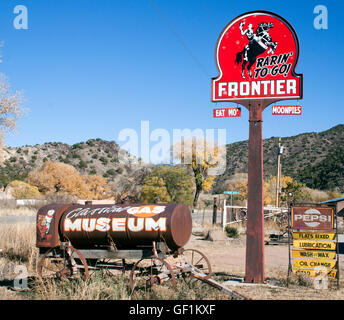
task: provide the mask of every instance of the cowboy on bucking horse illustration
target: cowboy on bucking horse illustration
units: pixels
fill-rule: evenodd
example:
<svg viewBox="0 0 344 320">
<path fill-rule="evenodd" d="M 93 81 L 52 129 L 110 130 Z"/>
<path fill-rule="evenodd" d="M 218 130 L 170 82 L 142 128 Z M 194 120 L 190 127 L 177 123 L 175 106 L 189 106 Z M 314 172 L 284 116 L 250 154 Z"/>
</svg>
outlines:
<svg viewBox="0 0 344 320">
<path fill-rule="evenodd" d="M 252 23 L 249 24 L 247 29 L 243 31 L 243 27 L 245 24 L 244 20 L 240 24 L 239 28 L 243 37 L 245 34 L 249 42 L 242 51 L 237 53 L 235 62 L 237 64 L 242 63 L 242 78 L 245 78 L 244 71 L 247 64 L 247 69 L 250 77 L 252 77 L 251 69 L 252 65 L 256 62 L 257 56 L 265 52 L 269 48 L 267 54 L 274 53 L 277 47 L 278 42 L 272 42 L 272 39 L 268 31 L 271 28 L 273 28 L 273 23 L 260 23 L 255 33 L 254 31 Z"/>
</svg>

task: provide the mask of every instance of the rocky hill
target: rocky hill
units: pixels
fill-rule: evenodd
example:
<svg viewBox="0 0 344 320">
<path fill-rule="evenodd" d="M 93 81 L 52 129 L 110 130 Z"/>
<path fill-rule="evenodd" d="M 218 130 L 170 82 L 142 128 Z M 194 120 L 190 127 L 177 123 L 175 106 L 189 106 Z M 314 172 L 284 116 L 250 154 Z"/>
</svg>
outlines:
<svg viewBox="0 0 344 320">
<path fill-rule="evenodd" d="M 149 166 L 120 148 L 114 141 L 106 141 L 99 139 L 90 139 L 90 140 L 72 145 L 56 142 L 46 143 L 42 145 L 27 146 L 12 148 L 6 148 L 2 153 L 2 163 L 0 169 L 0 186 L 4 186 L 12 180 L 16 179 L 23 180 L 31 170 L 42 166 L 44 161 L 49 160 L 56 162 L 61 162 L 69 164 L 77 168 L 80 174 L 96 174 L 107 178 L 109 183 L 115 191 L 122 192 L 134 192 L 143 182 L 144 177 L 151 171 Z"/>
<path fill-rule="evenodd" d="M 91 140 L 70 145 L 58 142 L 46 143 L 42 145 L 28 146 L 5 149 L 2 153 L 3 160 L 0 169 L 0 187 L 4 187 L 9 182 L 16 179 L 23 180 L 32 169 L 39 167 L 47 160 L 62 162 L 73 165 L 82 174 L 96 174 L 107 178 L 112 189 L 117 192 L 132 194 L 138 194 L 146 175 L 150 173 L 152 166 L 146 164 L 124 151 L 113 141 L 106 141 L 99 139 L 89 139 Z M 344 125 L 338 125 L 330 129 L 319 133 L 314 132 L 301 134 L 295 136 L 281 138 L 284 149 L 281 159 L 282 173 L 304 183 L 309 187 L 322 190 L 336 190 L 344 193 Z M 248 141 L 242 141 L 227 145 L 227 169 L 225 173 L 217 177 L 213 190 L 216 193 L 222 193 L 225 188 L 226 182 L 234 173 L 247 172 Z M 278 137 L 272 137 L 263 141 L 264 155 L 264 176 L 276 175 L 277 163 Z"/>
<path fill-rule="evenodd" d="M 295 136 L 282 138 L 281 142 L 284 147 L 283 153 L 281 157 L 282 173 L 306 184 L 308 187 L 323 190 L 337 190 L 344 193 L 344 125 L 338 125 L 330 129 L 319 133 L 313 132 L 300 134 Z M 226 180 L 230 178 L 234 173 L 247 172 L 248 150 L 248 140 L 227 145 L 227 171 L 222 175 L 217 178 L 214 191 L 221 193 L 225 188 Z M 268 177 L 271 175 L 276 175 L 277 167 L 278 137 L 272 137 L 263 141 L 264 177 Z"/>
</svg>

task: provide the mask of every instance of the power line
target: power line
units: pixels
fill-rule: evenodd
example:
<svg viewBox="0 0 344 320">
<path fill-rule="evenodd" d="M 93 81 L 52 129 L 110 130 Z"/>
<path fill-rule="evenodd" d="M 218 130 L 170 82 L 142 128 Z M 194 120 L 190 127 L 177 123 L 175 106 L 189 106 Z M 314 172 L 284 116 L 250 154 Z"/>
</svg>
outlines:
<svg viewBox="0 0 344 320">
<path fill-rule="evenodd" d="M 212 77 L 210 75 L 202 64 L 193 53 L 192 51 L 183 40 L 180 35 L 176 32 L 168 20 L 163 14 L 154 2 L 153 0 L 149 0 L 150 3 L 155 10 L 160 16 L 171 32 L 183 47 L 188 53 L 197 65 L 203 74 L 208 77 Z"/>
</svg>

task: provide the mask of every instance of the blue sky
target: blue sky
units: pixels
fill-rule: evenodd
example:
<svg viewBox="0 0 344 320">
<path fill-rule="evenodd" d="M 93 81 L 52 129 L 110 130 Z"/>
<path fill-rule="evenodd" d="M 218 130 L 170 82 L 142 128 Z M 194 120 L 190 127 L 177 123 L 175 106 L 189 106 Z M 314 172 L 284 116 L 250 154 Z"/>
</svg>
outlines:
<svg viewBox="0 0 344 320">
<path fill-rule="evenodd" d="M 323 131 L 343 122 L 341 72 L 344 47 L 342 22 L 344 15 L 344 5 L 342 1 L 291 1 L 173 0 L 31 0 L 0 0 L 0 41 L 4 41 L 0 71 L 8 77 L 13 88 L 23 91 L 29 113 L 18 122 L 18 132 L 7 136 L 5 143 L 9 146 L 31 145 L 54 141 L 71 144 L 94 138 L 117 141 L 120 130 L 130 128 L 140 132 L 141 121 L 149 121 L 150 129 L 165 129 L 172 133 L 172 129 L 227 129 L 227 143 L 249 139 L 248 110 L 243 110 L 241 118 L 213 119 L 212 108 L 237 106 L 230 103 L 211 103 L 211 78 L 219 75 L 215 63 L 215 48 L 218 37 L 229 21 L 245 12 L 255 10 L 268 10 L 279 14 L 292 24 L 298 35 L 300 43 L 300 57 L 296 72 L 304 74 L 304 99 L 299 101 L 289 100 L 277 104 L 300 104 L 303 108 L 302 116 L 271 116 L 271 106 L 264 111 L 263 137 L 296 135 L 304 132 Z M 29 30 L 16 30 L 13 26 L 15 5 L 25 5 L 28 10 Z M 328 30 L 318 30 L 314 28 L 314 7 L 320 4 L 328 8 Z"/>
</svg>

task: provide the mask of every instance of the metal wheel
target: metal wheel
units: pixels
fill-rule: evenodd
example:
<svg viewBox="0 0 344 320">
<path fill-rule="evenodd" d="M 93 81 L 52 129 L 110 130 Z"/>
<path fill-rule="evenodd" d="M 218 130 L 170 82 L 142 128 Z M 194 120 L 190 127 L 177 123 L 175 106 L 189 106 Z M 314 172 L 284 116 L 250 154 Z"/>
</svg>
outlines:
<svg viewBox="0 0 344 320">
<path fill-rule="evenodd" d="M 237 210 L 235 214 L 235 221 L 238 221 L 236 222 L 242 221 L 246 219 L 246 212 L 243 210 Z"/>
<path fill-rule="evenodd" d="M 149 259 L 142 259 L 136 262 L 133 267 L 130 274 L 130 287 L 132 292 L 136 289 L 143 289 L 146 291 L 150 289 L 155 285 L 161 284 L 170 284 L 172 287 L 172 291 L 174 291 L 176 286 L 176 282 L 175 275 L 169 263 L 168 263 L 163 259 L 157 257 L 153 257 Z"/>
<path fill-rule="evenodd" d="M 210 262 L 206 256 L 201 252 L 197 250 L 193 249 L 185 249 L 180 258 L 185 267 L 186 273 L 186 274 L 190 275 L 190 272 L 195 274 L 196 277 L 204 279 L 208 279 L 211 275 L 212 274 L 212 270 Z"/>
<path fill-rule="evenodd" d="M 85 281 L 87 281 L 89 276 L 88 267 L 85 259 L 81 253 L 77 250 L 71 246 L 67 246 L 63 248 L 58 247 L 49 249 L 42 257 L 39 263 L 38 268 L 38 275 L 42 278 L 47 278 L 51 277 L 56 278 L 70 277 L 77 274 L 80 274 L 80 270 L 82 270 L 82 276 Z"/>
</svg>

